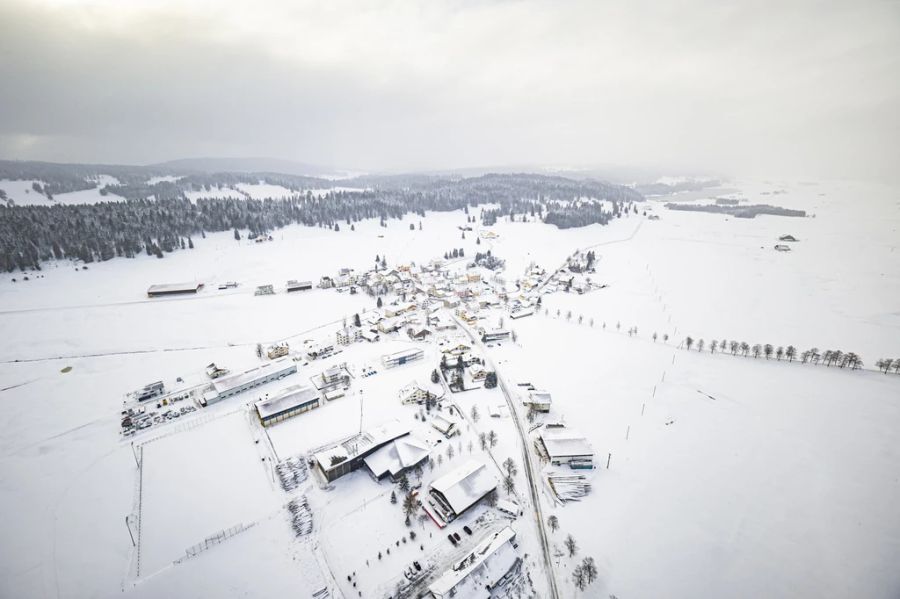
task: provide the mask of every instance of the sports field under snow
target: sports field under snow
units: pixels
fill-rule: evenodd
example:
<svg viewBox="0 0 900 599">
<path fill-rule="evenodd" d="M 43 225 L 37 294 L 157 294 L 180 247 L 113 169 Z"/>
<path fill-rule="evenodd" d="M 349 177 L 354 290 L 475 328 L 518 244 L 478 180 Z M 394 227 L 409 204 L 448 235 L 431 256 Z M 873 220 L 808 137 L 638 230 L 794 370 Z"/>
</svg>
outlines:
<svg viewBox="0 0 900 599">
<path fill-rule="evenodd" d="M 369 268 L 377 254 L 394 263 L 429 260 L 461 246 L 468 256 L 488 248 L 508 262 L 504 276 L 511 282 L 533 261 L 552 271 L 576 248 L 593 246 L 599 259 L 594 280 L 610 285 L 582 296 L 560 293 L 544 296 L 540 313 L 513 323 L 519 342 L 491 348 L 489 356 L 509 383 L 528 381 L 553 393 L 551 420 L 563 420 L 587 435 L 597 456 L 591 495 L 581 502 L 556 507 L 545 492 L 544 511 L 560 518 L 554 545 L 573 533 L 581 556 L 595 557 L 600 575 L 585 597 L 900 597 L 900 450 L 900 376 L 873 371 L 877 359 L 900 356 L 900 204 L 895 189 L 854 184 L 738 184 L 732 185 L 747 200 L 807 210 L 815 217 L 735 219 L 713 214 L 669 211 L 655 199 L 645 205 L 660 221 L 632 215 L 609 224 L 562 231 L 540 223 L 497 223 L 495 240 L 476 245 L 474 232 L 461 239 L 462 213 L 442 213 L 334 231 L 294 226 L 274 232 L 271 243 L 236 242 L 228 232 L 195 239 L 196 248 L 158 258 L 119 259 L 78 270 L 69 262 L 53 264 L 24 282 L 21 273 L 0 275 L 0 482 L 0 597 L 309 596 L 327 585 L 335 596 L 354 596 L 345 575 L 358 570 L 362 596 L 385 597 L 399 572 L 366 570 L 365 560 L 407 529 L 385 498 L 391 488 L 356 472 L 326 491 L 310 489 L 310 502 L 321 517 L 311 535 L 297 539 L 284 516 L 286 497 L 273 481 L 245 405 L 255 398 L 239 396 L 144 434 L 144 481 L 138 481 L 131 444 L 119 438 L 119 412 L 125 393 L 158 379 L 200 383 L 204 366 L 213 361 L 238 369 L 256 365 L 255 344 L 287 340 L 295 347 L 331 334 L 344 318 L 375 307 L 371 298 L 322 290 L 255 298 L 254 286 L 333 275 L 340 267 Z M 355 393 L 271 429 L 270 441 L 283 459 L 394 417 L 411 419 L 415 409 L 396 401 L 398 387 L 428 377 L 437 350 L 427 347 L 428 363 L 354 380 Z M 856 371 L 678 349 L 684 336 L 856 351 L 868 369 Z M 462 393 L 457 402 L 464 413 L 479 404 L 483 421 L 466 424 L 460 450 L 485 427 L 496 427 L 502 439 L 487 461 L 519 455 L 510 418 L 488 419 L 486 406 L 501 399 L 498 391 Z M 347 361 L 357 374 L 403 344 L 396 340 L 352 347 L 328 364 Z M 147 299 L 149 284 L 185 281 L 208 283 L 196 297 Z M 398 550 L 397 567 L 413 554 L 444 558 L 452 547 L 422 527 L 421 545 Z M 239 523 L 253 526 L 195 557 L 174 563 L 204 537 Z M 140 574 L 124 518 L 144 501 Z M 521 518 L 528 568 L 542 597 L 545 574 Z M 555 566 L 562 597 L 578 596 L 569 576 L 575 561 L 560 555 Z M 799 238 L 789 253 L 771 249 L 783 233 Z M 293 384 L 318 373 L 318 363 L 293 375 Z M 217 291 L 216 282 L 240 280 L 238 289 Z"/>
</svg>

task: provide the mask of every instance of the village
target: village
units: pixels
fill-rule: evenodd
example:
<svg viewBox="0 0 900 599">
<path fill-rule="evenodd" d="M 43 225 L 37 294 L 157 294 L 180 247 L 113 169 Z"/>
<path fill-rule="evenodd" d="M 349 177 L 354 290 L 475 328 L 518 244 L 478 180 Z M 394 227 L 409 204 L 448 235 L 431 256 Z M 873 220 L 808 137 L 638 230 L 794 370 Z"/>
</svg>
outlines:
<svg viewBox="0 0 900 599">
<path fill-rule="evenodd" d="M 560 506 L 588 495 L 596 465 L 591 444 L 553 409 L 552 392 L 529 381 L 506 381 L 488 356 L 489 349 L 517 342 L 515 323 L 540 311 L 543 295 L 559 292 L 583 294 L 606 286 L 592 281 L 597 257 L 591 252 L 576 252 L 552 273 L 532 263 L 513 283 L 505 279 L 504 261 L 488 251 L 469 259 L 454 251 L 426 263 L 389 266 L 378 256 L 370 270 L 343 269 L 320 277 L 316 292 L 371 296 L 374 308 L 326 326 L 301 339 L 259 345 L 245 365 L 208 363 L 169 381 L 147 383 L 123 399 L 121 436 L 135 448 L 138 484 L 135 514 L 135 579 L 199 551 L 193 546 L 166 553 L 140 532 L 157 524 L 154 506 L 143 506 L 144 485 L 168 485 L 144 477 L 144 459 L 154 460 L 155 447 L 177 437 L 181 443 L 206 422 L 232 420 L 247 428 L 246 451 L 256 452 L 267 479 L 284 492 L 283 524 L 301 541 L 308 540 L 329 572 L 320 598 L 334 585 L 347 597 L 433 597 L 472 596 L 485 587 L 492 597 L 532 596 L 536 591 L 532 571 L 549 571 L 553 558 L 541 506 Z M 203 283 L 156 284 L 147 289 L 150 298 L 239 291 L 241 284 L 228 280 L 209 292 Z M 277 293 L 313 292 L 312 283 L 290 280 Z M 218 543 L 248 528 L 242 522 L 201 544 Z M 336 542 L 329 534 L 345 528 L 359 543 Z M 275 284 L 255 286 L 254 296 L 276 294 Z M 364 426 L 363 413 L 378 413 L 375 426 Z M 380 527 L 363 518 L 373 509 L 379 514 Z M 336 505 L 349 511 L 332 524 Z"/>
</svg>

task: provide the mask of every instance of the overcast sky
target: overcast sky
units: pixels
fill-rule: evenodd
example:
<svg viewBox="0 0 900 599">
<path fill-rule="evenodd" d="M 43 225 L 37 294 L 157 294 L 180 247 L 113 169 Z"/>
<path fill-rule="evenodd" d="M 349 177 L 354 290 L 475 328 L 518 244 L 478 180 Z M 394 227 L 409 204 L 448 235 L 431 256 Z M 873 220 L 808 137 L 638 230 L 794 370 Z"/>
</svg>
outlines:
<svg viewBox="0 0 900 599">
<path fill-rule="evenodd" d="M 81 162 L 144 163 L 194 156 L 271 156 L 339 167 L 375 170 L 534 164 L 552 166 L 616 164 L 739 175 L 899 178 L 900 145 L 900 4 L 863 0 L 840 2 L 607 1 L 565 2 L 509 1 L 283 1 L 0 0 L 0 157 Z"/>
</svg>

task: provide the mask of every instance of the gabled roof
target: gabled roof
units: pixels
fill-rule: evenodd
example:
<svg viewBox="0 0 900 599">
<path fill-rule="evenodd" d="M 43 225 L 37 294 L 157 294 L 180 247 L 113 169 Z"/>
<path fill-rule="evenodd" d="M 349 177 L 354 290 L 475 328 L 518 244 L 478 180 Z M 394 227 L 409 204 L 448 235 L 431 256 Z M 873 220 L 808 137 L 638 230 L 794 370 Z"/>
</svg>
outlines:
<svg viewBox="0 0 900 599">
<path fill-rule="evenodd" d="M 430 449 L 424 441 L 410 435 L 393 441 L 369 455 L 364 460 L 365 464 L 376 477 L 381 478 L 384 474 L 389 473 L 394 476 L 406 469 L 416 465 L 428 456 Z"/>
<path fill-rule="evenodd" d="M 560 457 L 589 456 L 593 456 L 593 450 L 588 441 L 581 435 L 571 430 L 563 428 L 547 428 L 541 435 L 541 439 L 551 458 Z"/>
<path fill-rule="evenodd" d="M 469 460 L 458 468 L 432 482 L 431 488 L 441 494 L 456 514 L 460 514 L 498 486 L 496 479 L 485 464 L 474 460 Z"/>
</svg>

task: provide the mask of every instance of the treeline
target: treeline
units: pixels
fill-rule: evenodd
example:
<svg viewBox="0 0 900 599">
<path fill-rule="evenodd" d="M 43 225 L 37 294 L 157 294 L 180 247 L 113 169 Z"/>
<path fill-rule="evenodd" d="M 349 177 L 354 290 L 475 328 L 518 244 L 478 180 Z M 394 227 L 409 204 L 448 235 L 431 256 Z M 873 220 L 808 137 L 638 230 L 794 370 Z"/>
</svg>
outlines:
<svg viewBox="0 0 900 599">
<path fill-rule="evenodd" d="M 786 360 L 792 363 L 796 358 L 800 363 L 823 364 L 830 367 L 849 368 L 853 370 L 861 368 L 865 365 L 857 353 L 840 350 L 828 350 L 820 351 L 816 346 L 798 354 L 794 345 L 776 346 L 769 344 L 756 344 L 752 345 L 734 340 L 712 340 L 707 344 L 703 339 L 695 340 L 689 336 L 684 339 L 684 347 L 688 350 L 694 348 L 701 352 L 707 347 L 712 354 L 718 351 L 724 353 L 729 352 L 735 356 L 740 355 L 744 357 L 752 356 L 757 359 L 762 356 L 766 359 Z"/>
<path fill-rule="evenodd" d="M 349 187 L 360 187 L 360 191 L 331 191 L 318 198 L 307 190 L 332 186 L 330 181 L 308 177 L 267 173 L 189 173 L 176 180 L 148 184 L 149 171 L 140 167 L 99 167 L 37 163 L 0 162 L 0 178 L 41 179 L 45 189 L 77 186 L 76 182 L 107 175 L 115 177 L 121 184 L 104 186 L 100 193 L 122 196 L 128 201 L 60 205 L 0 206 L 0 268 L 4 271 L 38 269 L 44 260 L 71 258 L 89 262 L 135 256 L 143 252 L 161 257 L 169 252 L 193 246 L 193 239 L 210 232 L 247 230 L 252 238 L 290 224 L 327 227 L 338 231 L 341 221 L 349 226 L 364 219 L 378 218 L 385 227 L 387 220 L 414 213 L 424 217 L 425 211 L 450 211 L 488 204 L 500 214 L 544 214 L 544 221 L 562 227 L 608 221 L 601 213 L 594 213 L 595 201 L 575 201 L 571 198 L 590 197 L 612 201 L 615 215 L 625 203 L 643 199 L 632 189 L 596 181 L 580 181 L 536 175 L 489 175 L 465 179 L 418 177 L 370 177 L 342 182 Z M 299 192 L 291 198 L 263 199 L 223 197 L 187 200 L 187 193 L 201 189 L 212 195 L 240 183 L 257 183 L 261 181 Z"/>
<path fill-rule="evenodd" d="M 726 214 L 739 218 L 753 218 L 758 215 L 768 215 L 798 217 L 806 217 L 806 212 L 802 210 L 789 209 L 781 207 L 765 204 L 743 205 L 734 205 L 720 204 L 701 204 L 667 203 L 665 207 L 671 210 L 703 212 Z"/>
</svg>

